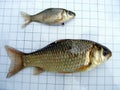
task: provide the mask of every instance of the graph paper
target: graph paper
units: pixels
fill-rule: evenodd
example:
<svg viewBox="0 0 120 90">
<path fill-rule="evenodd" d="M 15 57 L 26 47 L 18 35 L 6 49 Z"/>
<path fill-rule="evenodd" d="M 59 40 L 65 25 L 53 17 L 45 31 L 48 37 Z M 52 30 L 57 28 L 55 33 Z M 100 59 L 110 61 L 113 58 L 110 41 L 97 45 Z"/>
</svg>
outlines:
<svg viewBox="0 0 120 90">
<path fill-rule="evenodd" d="M 120 90 L 120 0 L 0 0 L 0 90 Z M 4 48 L 5 44 L 13 47 L 24 52 L 31 52 L 41 48 L 54 41 L 60 39 L 85 39 L 95 41 L 100 43 L 106 46 L 111 50 L 113 54 L 111 58 L 106 62 L 93 70 L 86 72 L 72 74 L 68 74 L 64 75 L 64 74 L 45 72 L 39 75 L 33 75 L 33 67 L 27 68 L 21 71 L 14 76 L 6 80 L 6 76 L 8 72 L 10 64 L 10 60 Z M 20 14 L 21 11 L 27 12 L 27 13 L 32 15 L 37 13 L 45 9 L 50 7 L 59 8 L 64 8 L 72 11 L 76 13 L 76 17 L 72 20 L 68 22 L 63 26 L 51 26 L 33 22 L 29 24 L 26 28 L 22 29 L 21 27 L 24 22 L 24 21 Z"/>
</svg>

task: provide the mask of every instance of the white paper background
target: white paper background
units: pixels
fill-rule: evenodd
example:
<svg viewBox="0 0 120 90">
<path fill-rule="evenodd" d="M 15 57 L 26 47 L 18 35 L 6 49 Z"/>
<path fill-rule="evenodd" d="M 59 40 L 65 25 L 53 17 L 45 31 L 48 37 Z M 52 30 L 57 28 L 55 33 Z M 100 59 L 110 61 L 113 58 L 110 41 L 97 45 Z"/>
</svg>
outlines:
<svg viewBox="0 0 120 90">
<path fill-rule="evenodd" d="M 0 0 L 0 90 L 120 90 L 120 0 Z M 46 72 L 41 74 L 37 76 L 35 76 L 31 73 L 33 73 L 32 68 L 28 68 L 23 70 L 11 78 L 7 79 L 6 80 L 6 75 L 7 75 L 10 63 L 10 59 L 8 57 L 4 48 L 4 45 L 9 45 L 22 51 L 26 52 L 30 52 L 39 49 L 52 42 L 59 39 L 68 39 L 66 38 L 73 39 L 87 39 L 95 41 L 100 43 L 106 46 L 112 50 L 113 56 L 105 63 L 93 70 L 92 71 L 74 74 L 65 75 L 56 73 L 52 73 Z M 65 8 L 69 10 L 74 11 L 76 14 L 76 18 L 67 23 L 66 22 L 64 26 L 48 26 L 43 24 L 37 23 L 32 23 L 25 28 L 26 29 L 21 29 L 21 27 L 24 22 L 23 18 L 21 17 L 20 12 L 22 11 L 26 12 L 30 14 L 35 14 L 45 9 L 52 7 L 56 7 Z"/>
</svg>

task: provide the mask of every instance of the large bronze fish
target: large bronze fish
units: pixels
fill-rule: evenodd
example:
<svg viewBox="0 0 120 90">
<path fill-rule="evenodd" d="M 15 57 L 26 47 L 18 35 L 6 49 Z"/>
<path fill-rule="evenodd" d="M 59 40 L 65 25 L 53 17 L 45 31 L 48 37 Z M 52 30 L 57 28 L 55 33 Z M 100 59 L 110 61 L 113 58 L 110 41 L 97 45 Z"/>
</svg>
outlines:
<svg viewBox="0 0 120 90">
<path fill-rule="evenodd" d="M 60 24 L 64 25 L 64 22 L 66 22 L 74 18 L 75 17 L 75 13 L 71 11 L 61 8 L 50 8 L 46 9 L 43 11 L 34 15 L 30 15 L 24 12 L 21 12 L 21 15 L 25 18 L 25 22 L 26 21 L 22 27 L 24 28 L 25 27 L 31 22 L 37 22 L 44 23 L 49 25 L 53 25 Z"/>
<path fill-rule="evenodd" d="M 87 40 L 80 40 L 70 39 L 66 39 L 64 40 L 59 40 L 52 43 L 41 49 L 31 53 L 24 53 L 13 48 L 8 46 L 5 46 L 7 52 L 11 59 L 11 63 L 8 75 L 7 76 L 7 77 L 11 77 L 12 76 L 21 70 L 27 67 L 35 67 L 35 71 L 34 74 L 38 74 L 43 72 L 45 71 L 63 73 L 70 73 L 86 71 L 91 69 L 94 68 L 107 60 L 112 56 L 112 52 L 106 47 L 100 44 L 93 41 Z"/>
</svg>

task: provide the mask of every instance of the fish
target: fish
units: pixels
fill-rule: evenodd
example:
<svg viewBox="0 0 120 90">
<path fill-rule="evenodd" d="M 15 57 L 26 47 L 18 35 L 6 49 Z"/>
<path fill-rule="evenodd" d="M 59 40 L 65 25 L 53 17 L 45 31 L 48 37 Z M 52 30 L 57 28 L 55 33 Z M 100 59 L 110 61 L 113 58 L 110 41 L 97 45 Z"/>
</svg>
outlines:
<svg viewBox="0 0 120 90">
<path fill-rule="evenodd" d="M 22 17 L 25 19 L 25 23 L 23 24 L 22 28 L 26 27 L 29 23 L 33 22 L 37 22 L 46 24 L 51 25 L 56 25 L 60 24 L 64 25 L 64 23 L 74 18 L 76 15 L 75 13 L 69 10 L 68 10 L 61 8 L 48 8 L 44 10 L 39 13 L 38 13 L 34 15 L 30 15 L 24 12 L 21 12 Z"/>
<path fill-rule="evenodd" d="M 29 53 L 25 53 L 7 45 L 5 47 L 7 53 L 11 60 L 11 62 L 8 74 L 7 73 L 7 78 L 8 78 L 14 75 L 23 69 L 29 67 L 33 67 L 34 69 L 33 74 L 37 75 L 41 73 L 46 71 L 49 72 L 61 73 L 65 74 L 81 72 L 88 71 L 92 69 L 93 69 L 106 61 L 112 56 L 112 52 L 105 46 L 98 43 L 90 40 L 80 39 L 61 39 L 56 41 L 55 41 L 38 50 Z"/>
</svg>

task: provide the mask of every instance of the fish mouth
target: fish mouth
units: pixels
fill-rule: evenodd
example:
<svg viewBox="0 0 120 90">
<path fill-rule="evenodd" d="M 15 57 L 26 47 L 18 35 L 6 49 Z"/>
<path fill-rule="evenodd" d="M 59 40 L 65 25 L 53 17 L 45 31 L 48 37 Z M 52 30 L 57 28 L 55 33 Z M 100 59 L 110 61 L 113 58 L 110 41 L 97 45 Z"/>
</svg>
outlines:
<svg viewBox="0 0 120 90">
<path fill-rule="evenodd" d="M 73 12 L 72 12 L 75 17 L 77 15 Z"/>
<path fill-rule="evenodd" d="M 108 56 L 108 60 L 112 55 L 112 53 L 109 49 Z"/>
<path fill-rule="evenodd" d="M 76 15 L 73 11 L 73 15 L 76 16 Z"/>
<path fill-rule="evenodd" d="M 112 56 L 112 52 L 110 50 L 109 54 L 111 54 L 109 56 L 111 57 Z"/>
</svg>

